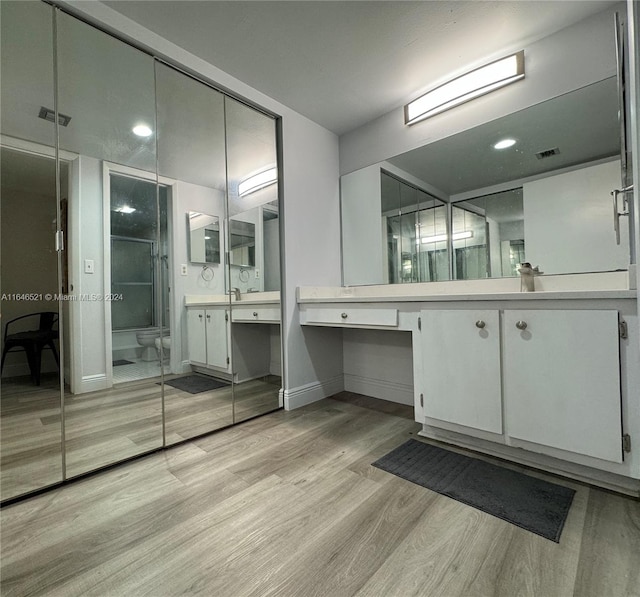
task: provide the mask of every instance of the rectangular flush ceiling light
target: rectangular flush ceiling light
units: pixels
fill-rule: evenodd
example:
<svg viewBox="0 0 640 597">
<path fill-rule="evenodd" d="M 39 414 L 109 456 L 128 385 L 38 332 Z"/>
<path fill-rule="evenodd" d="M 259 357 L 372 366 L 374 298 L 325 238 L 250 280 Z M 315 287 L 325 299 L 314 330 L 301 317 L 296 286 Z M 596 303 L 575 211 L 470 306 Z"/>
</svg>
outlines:
<svg viewBox="0 0 640 597">
<path fill-rule="evenodd" d="M 405 106 L 405 124 L 413 124 L 434 115 L 518 80 L 524 78 L 524 50 L 496 61 L 463 75 L 428 92 Z"/>
</svg>

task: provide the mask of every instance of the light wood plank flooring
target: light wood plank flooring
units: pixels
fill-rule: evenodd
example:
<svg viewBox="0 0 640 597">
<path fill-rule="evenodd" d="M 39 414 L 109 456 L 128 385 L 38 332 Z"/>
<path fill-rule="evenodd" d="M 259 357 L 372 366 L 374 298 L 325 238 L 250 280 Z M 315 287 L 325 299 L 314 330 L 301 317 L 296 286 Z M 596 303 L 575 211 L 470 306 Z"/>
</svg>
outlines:
<svg viewBox="0 0 640 597">
<path fill-rule="evenodd" d="M 3 509 L 0 513 L 2 528 L 2 596 L 40 595 L 113 597 L 195 595 L 222 597 L 263 596 L 303 597 L 513 596 L 558 597 L 568 596 L 619 597 L 640 595 L 640 502 L 551 476 L 549 480 L 576 488 L 577 493 L 559 545 L 460 503 L 371 467 L 370 463 L 419 431 L 409 408 L 345 393 L 291 412 L 279 411 L 96 475 Z"/>
<path fill-rule="evenodd" d="M 154 378 L 115 386 L 110 389 L 76 395 L 65 394 L 66 476 L 70 478 L 163 446 L 162 425 L 162 397 L 158 379 Z M 60 393 L 56 375 L 43 377 L 41 386 L 34 386 L 29 379 L 3 380 L 0 416 L 0 495 L 3 500 L 60 482 L 62 477 Z M 253 380 L 201 393 L 193 394 L 165 385 L 165 422 L 166 444 L 171 445 L 278 408 L 278 392 L 281 385 L 279 377 L 269 376 L 263 379 Z"/>
</svg>

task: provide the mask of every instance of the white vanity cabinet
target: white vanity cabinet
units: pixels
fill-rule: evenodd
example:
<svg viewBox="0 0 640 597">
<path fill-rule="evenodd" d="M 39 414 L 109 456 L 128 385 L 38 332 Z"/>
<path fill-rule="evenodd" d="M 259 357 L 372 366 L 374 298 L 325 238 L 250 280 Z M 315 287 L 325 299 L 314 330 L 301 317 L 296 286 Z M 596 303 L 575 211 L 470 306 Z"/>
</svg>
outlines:
<svg viewBox="0 0 640 597">
<path fill-rule="evenodd" d="M 420 338 L 422 353 L 422 370 L 420 392 L 424 417 L 428 425 L 452 429 L 450 424 L 465 426 L 459 431 L 474 435 L 477 430 L 505 437 L 479 436 L 544 453 L 549 448 L 617 463 L 622 462 L 620 373 L 618 312 L 614 310 L 421 310 Z"/>
<path fill-rule="evenodd" d="M 422 310 L 421 315 L 422 381 L 420 392 L 424 416 L 438 421 L 442 421 L 497 434 L 502 434 L 502 418 L 499 311 L 495 310 Z"/>
<path fill-rule="evenodd" d="M 503 382 L 507 435 L 512 438 L 614 462 L 622 462 L 620 373 L 618 312 L 613 310 L 504 310 Z"/>
<path fill-rule="evenodd" d="M 228 310 L 220 307 L 207 309 L 197 308 L 187 308 L 187 324 L 189 355 L 190 362 L 196 365 L 213 368 L 226 372 L 230 371 L 228 319 Z"/>
</svg>

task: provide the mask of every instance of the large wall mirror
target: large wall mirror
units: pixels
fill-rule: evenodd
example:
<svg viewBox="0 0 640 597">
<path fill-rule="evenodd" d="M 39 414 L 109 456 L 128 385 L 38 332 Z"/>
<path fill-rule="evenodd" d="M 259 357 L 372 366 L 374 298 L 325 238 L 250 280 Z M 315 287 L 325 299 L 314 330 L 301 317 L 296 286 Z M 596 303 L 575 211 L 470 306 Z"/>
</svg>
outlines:
<svg viewBox="0 0 640 597">
<path fill-rule="evenodd" d="M 416 282 L 450 279 L 469 279 L 517 275 L 516 265 L 527 260 L 548 274 L 592 272 L 626 269 L 630 261 L 629 218 L 620 219 L 620 244 L 615 241 L 611 191 L 621 186 L 621 148 L 617 78 L 611 77 L 482 125 L 394 157 L 385 161 L 341 177 L 344 285 Z M 515 143 L 498 149 L 496 144 L 509 138 Z M 430 229 L 427 233 L 421 214 L 428 218 Z"/>
<path fill-rule="evenodd" d="M 2 2 L 0 182 L 2 195 L 2 401 L 0 405 L 1 501 L 9 500 L 86 473 L 212 431 L 278 408 L 281 394 L 280 299 L 280 239 L 275 118 L 232 98 L 53 6 L 39 2 Z M 258 174 L 258 185 L 246 186 Z"/>
</svg>

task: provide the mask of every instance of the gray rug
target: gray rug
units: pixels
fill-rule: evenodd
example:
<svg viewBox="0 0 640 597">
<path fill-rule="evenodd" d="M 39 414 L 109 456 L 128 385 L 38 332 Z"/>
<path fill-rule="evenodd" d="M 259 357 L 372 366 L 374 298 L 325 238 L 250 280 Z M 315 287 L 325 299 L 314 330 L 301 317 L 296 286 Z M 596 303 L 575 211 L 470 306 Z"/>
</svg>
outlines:
<svg viewBox="0 0 640 597">
<path fill-rule="evenodd" d="M 112 361 L 113 366 L 121 366 L 130 364 L 134 364 L 133 362 L 125 359 L 118 359 L 120 360 L 116 360 Z"/>
<path fill-rule="evenodd" d="M 222 381 L 203 375 L 189 375 L 187 376 L 165 381 L 165 384 L 175 388 L 192 394 L 196 394 L 209 391 L 230 385 L 228 382 Z"/>
<path fill-rule="evenodd" d="M 378 468 L 471 506 L 558 543 L 575 491 L 570 489 L 493 464 L 412 439 L 408 441 L 372 464 Z"/>
</svg>

